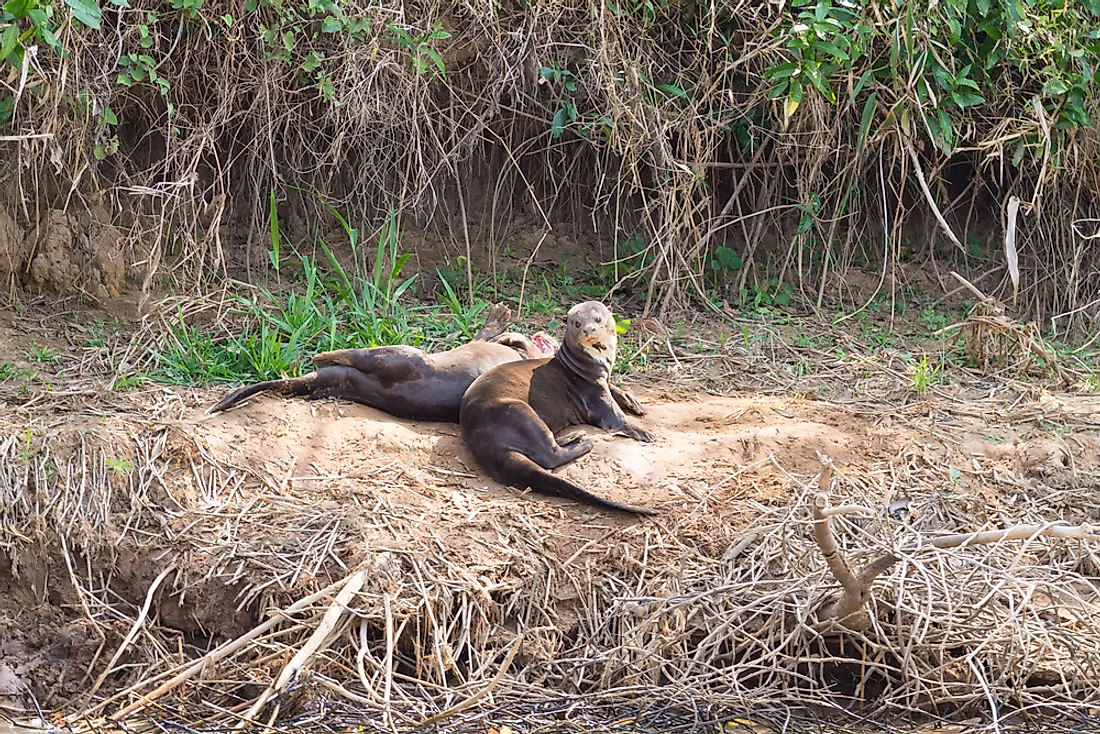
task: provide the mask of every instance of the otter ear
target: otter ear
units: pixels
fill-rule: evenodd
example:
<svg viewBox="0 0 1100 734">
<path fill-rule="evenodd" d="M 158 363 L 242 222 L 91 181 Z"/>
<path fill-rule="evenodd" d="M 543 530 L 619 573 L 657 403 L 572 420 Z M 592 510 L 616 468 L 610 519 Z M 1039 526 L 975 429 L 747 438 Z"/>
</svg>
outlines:
<svg viewBox="0 0 1100 734">
<path fill-rule="evenodd" d="M 547 356 L 553 356 L 556 352 L 558 348 L 557 342 L 547 333 L 540 331 L 533 335 L 532 339 L 543 354 Z"/>
</svg>

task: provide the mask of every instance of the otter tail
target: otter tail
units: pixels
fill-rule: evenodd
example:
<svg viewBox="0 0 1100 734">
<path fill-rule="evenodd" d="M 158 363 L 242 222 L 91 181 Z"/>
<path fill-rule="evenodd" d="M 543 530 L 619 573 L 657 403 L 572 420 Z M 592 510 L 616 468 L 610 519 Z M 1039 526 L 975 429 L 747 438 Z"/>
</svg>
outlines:
<svg viewBox="0 0 1100 734">
<path fill-rule="evenodd" d="M 647 516 L 658 515 L 658 511 L 620 503 L 595 495 L 565 479 L 547 471 L 522 454 L 510 450 L 497 465 L 515 481 L 515 487 L 522 489 L 528 486 L 534 491 L 542 494 L 569 498 L 607 509 Z"/>
<path fill-rule="evenodd" d="M 256 394 L 263 392 L 273 391 L 285 396 L 303 396 L 311 393 L 311 382 L 304 376 L 297 378 L 270 380 L 240 387 L 232 391 L 224 397 L 216 404 L 207 410 L 207 414 L 222 412 L 242 402 Z"/>
</svg>

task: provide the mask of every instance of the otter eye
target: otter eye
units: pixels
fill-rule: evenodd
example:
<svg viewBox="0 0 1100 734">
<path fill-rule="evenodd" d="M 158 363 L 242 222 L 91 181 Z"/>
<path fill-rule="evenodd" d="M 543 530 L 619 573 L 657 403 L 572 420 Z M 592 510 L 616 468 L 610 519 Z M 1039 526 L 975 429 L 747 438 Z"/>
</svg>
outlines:
<svg viewBox="0 0 1100 734">
<path fill-rule="evenodd" d="M 598 316 L 596 317 L 595 318 L 595 322 L 598 323 L 602 323 L 602 317 Z"/>
<path fill-rule="evenodd" d="M 579 320 L 574 320 L 573 324 L 575 328 L 580 328 L 581 324 Z"/>
</svg>

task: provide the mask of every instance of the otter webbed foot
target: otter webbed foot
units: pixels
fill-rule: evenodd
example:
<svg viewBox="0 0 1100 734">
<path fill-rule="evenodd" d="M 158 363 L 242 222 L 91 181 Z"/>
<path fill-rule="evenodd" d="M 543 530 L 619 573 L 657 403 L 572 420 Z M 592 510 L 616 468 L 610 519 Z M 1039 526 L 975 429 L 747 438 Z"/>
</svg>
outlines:
<svg viewBox="0 0 1100 734">
<path fill-rule="evenodd" d="M 656 441 L 656 436 L 646 429 L 630 421 L 626 421 L 623 426 L 618 432 L 623 434 L 628 437 L 642 442 L 649 443 Z"/>
<path fill-rule="evenodd" d="M 610 391 L 615 402 L 619 405 L 621 409 L 636 416 L 645 416 L 647 412 L 643 405 L 628 391 L 613 385 L 609 385 Z"/>
</svg>

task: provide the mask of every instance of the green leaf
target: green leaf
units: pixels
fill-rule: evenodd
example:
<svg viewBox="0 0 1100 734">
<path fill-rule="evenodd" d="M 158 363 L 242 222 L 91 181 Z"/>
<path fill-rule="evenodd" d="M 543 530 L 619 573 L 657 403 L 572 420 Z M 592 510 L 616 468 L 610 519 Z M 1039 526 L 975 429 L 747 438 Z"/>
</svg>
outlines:
<svg viewBox="0 0 1100 734">
<path fill-rule="evenodd" d="M 278 212 L 274 187 L 271 187 L 269 195 L 269 216 L 270 236 L 272 248 L 269 252 L 275 270 L 279 272 L 279 257 L 281 240 L 278 219 Z"/>
<path fill-rule="evenodd" d="M 556 138 L 560 138 L 564 130 L 566 119 L 566 111 L 563 106 L 555 112 L 552 122 L 551 129 L 552 137 Z"/>
<path fill-rule="evenodd" d="M 422 47 L 421 52 L 429 57 L 434 63 L 442 76 L 446 77 L 446 72 L 444 63 L 438 52 L 429 47 Z"/>
<path fill-rule="evenodd" d="M 132 80 L 129 75 L 122 73 L 124 74 L 119 74 L 116 81 L 120 85 L 128 87 L 132 85 Z"/>
<path fill-rule="evenodd" d="M 83 24 L 95 30 L 100 30 L 101 26 L 101 11 L 96 0 L 65 0 L 65 2 L 71 9 L 74 17 L 78 19 Z"/>
<path fill-rule="evenodd" d="M 27 14 L 33 21 L 40 35 L 50 47 L 56 50 L 60 50 L 61 46 L 60 42 L 50 28 L 45 14 L 39 10 L 32 10 Z"/>
<path fill-rule="evenodd" d="M 1061 95 L 1069 91 L 1069 87 L 1061 78 L 1054 78 L 1044 84 L 1043 89 L 1044 94 L 1053 95 Z"/>
<path fill-rule="evenodd" d="M 863 74 L 855 86 L 851 95 L 853 102 L 860 93 L 867 82 L 874 78 L 874 70 L 869 70 Z"/>
<path fill-rule="evenodd" d="M 391 24 L 388 26 L 400 43 L 407 47 L 412 47 L 412 39 L 405 31 Z"/>
<path fill-rule="evenodd" d="M 933 68 L 932 73 L 933 76 L 941 88 L 945 90 L 952 89 L 954 80 L 950 72 L 937 65 Z"/>
<path fill-rule="evenodd" d="M 797 110 L 803 99 L 803 88 L 800 81 L 792 79 L 788 96 L 784 108 L 784 113 L 785 119 L 789 120 Z"/>
<path fill-rule="evenodd" d="M 7 59 L 10 54 L 14 51 L 19 42 L 19 28 L 13 24 L 6 28 L 0 38 L 0 60 Z"/>
<path fill-rule="evenodd" d="M 672 84 L 656 84 L 656 89 L 672 96 L 679 97 L 687 101 L 689 98 L 688 94 L 681 88 Z"/>
<path fill-rule="evenodd" d="M 825 94 L 828 88 L 825 80 L 821 75 L 819 67 L 815 64 L 810 63 L 805 69 L 805 75 L 818 90 L 823 94 Z"/>
<path fill-rule="evenodd" d="M 720 246 L 715 249 L 714 256 L 715 269 L 740 270 L 743 264 L 740 255 L 734 250 L 726 246 Z"/>
<path fill-rule="evenodd" d="M 107 124 L 112 125 L 118 125 L 118 119 L 116 115 L 110 107 L 106 106 L 102 114 L 104 120 Z"/>
<path fill-rule="evenodd" d="M 309 73 L 317 69 L 321 64 L 323 58 L 321 54 L 317 52 L 311 52 L 306 58 L 301 67 L 304 72 Z"/>
<path fill-rule="evenodd" d="M 939 124 L 940 134 L 940 139 L 936 141 L 944 154 L 950 156 L 954 150 L 954 129 L 952 120 L 943 109 L 937 109 L 937 116 Z"/>
<path fill-rule="evenodd" d="M 804 213 L 801 217 L 796 233 L 800 235 L 808 233 L 812 226 L 812 216 L 808 213 Z"/>
<path fill-rule="evenodd" d="M 10 14 L 16 19 L 26 18 L 31 10 L 37 8 L 37 3 L 32 0 L 10 0 L 2 6 L 4 11 Z"/>
<path fill-rule="evenodd" d="M 980 94 L 976 94 L 964 92 L 958 92 L 951 95 L 952 99 L 959 107 L 963 109 L 984 104 L 986 100 Z"/>
<path fill-rule="evenodd" d="M 923 104 L 928 102 L 929 94 L 928 95 L 929 88 L 927 83 L 922 76 L 916 79 L 916 90 L 918 101 Z"/>
<path fill-rule="evenodd" d="M 118 7 L 127 8 L 131 8 L 130 4 L 129 4 L 128 0 L 109 0 L 112 4 Z"/>
<path fill-rule="evenodd" d="M 324 33 L 335 33 L 343 29 L 343 24 L 336 18 L 330 16 L 323 19 L 321 30 Z"/>
<path fill-rule="evenodd" d="M 799 71 L 799 66 L 794 62 L 788 62 L 772 68 L 764 72 L 763 76 L 776 82 L 789 77 L 795 74 Z"/>
<path fill-rule="evenodd" d="M 857 143 L 857 156 L 863 151 L 869 133 L 869 129 L 875 112 L 877 108 L 877 92 L 872 92 L 865 104 L 863 109 Z"/>
<path fill-rule="evenodd" d="M 791 295 L 788 291 L 784 290 L 775 294 L 772 300 L 774 305 L 779 306 L 785 306 L 791 304 Z"/>
<path fill-rule="evenodd" d="M 849 55 L 834 43 L 825 41 L 818 41 L 813 44 L 815 49 L 826 51 L 834 57 L 847 61 L 851 60 Z"/>
</svg>

